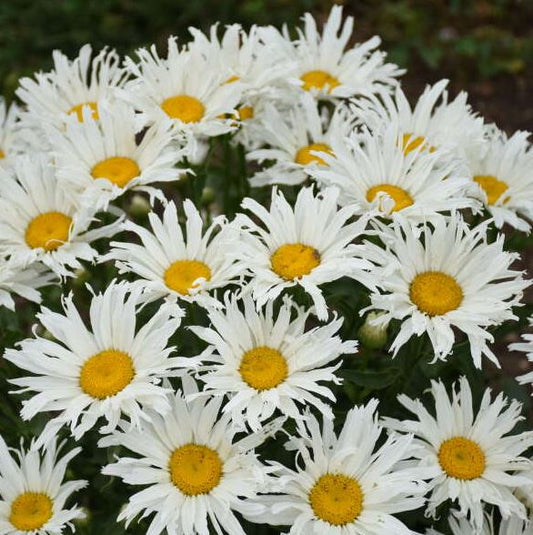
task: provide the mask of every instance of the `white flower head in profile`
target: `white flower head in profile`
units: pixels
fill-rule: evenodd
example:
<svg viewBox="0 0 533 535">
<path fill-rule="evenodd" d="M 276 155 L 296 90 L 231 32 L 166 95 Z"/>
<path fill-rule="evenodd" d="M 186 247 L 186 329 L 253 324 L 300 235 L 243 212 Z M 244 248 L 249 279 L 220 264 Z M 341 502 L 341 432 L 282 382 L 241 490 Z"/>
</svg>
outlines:
<svg viewBox="0 0 533 535">
<path fill-rule="evenodd" d="M 476 115 L 467 103 L 468 94 L 464 91 L 458 94 L 455 99 L 450 100 L 447 89 L 448 80 L 444 79 L 431 86 L 427 86 L 413 108 L 409 103 L 403 90 L 398 86 L 394 96 L 386 94 L 359 99 L 351 105 L 353 113 L 358 116 L 361 124 L 368 126 L 371 131 L 379 132 L 387 124 L 396 124 L 403 135 L 402 144 L 405 152 L 408 153 L 416 149 L 432 151 L 438 149 L 446 151 L 451 159 L 461 159 L 469 155 L 482 153 L 486 148 L 485 131 L 482 117 Z"/>
<path fill-rule="evenodd" d="M 159 123 L 171 120 L 176 131 L 190 134 L 200 139 L 228 133 L 236 128 L 234 122 L 225 116 L 232 118 L 241 99 L 242 83 L 237 80 L 231 83 L 224 83 L 231 75 L 230 69 L 219 63 L 217 55 L 210 53 L 210 45 L 198 43 L 188 49 L 179 47 L 176 38 L 170 37 L 168 41 L 168 51 L 167 58 L 160 58 L 154 44 L 149 50 L 142 48 L 137 50 L 138 64 L 131 58 L 126 58 L 126 64 L 133 77 L 127 84 L 121 94 L 135 109 L 140 110 L 147 124 Z"/>
<path fill-rule="evenodd" d="M 116 90 L 124 85 L 128 73 L 120 66 L 121 58 L 114 50 L 103 49 L 93 57 L 92 47 L 87 43 L 81 48 L 77 57 L 71 60 L 58 50 L 53 51 L 54 69 L 49 73 L 36 72 L 33 78 L 22 78 L 16 94 L 26 106 L 26 111 L 21 114 L 22 121 L 26 126 L 40 128 L 45 123 L 61 127 L 68 115 L 74 115 L 80 122 L 84 120 L 84 111 L 96 119 L 99 113 L 98 107 L 101 100 L 114 101 L 117 96 Z"/>
<path fill-rule="evenodd" d="M 519 230 L 529 232 L 531 227 L 530 222 L 533 217 L 533 151 L 529 138 L 531 134 L 525 131 L 517 131 L 510 137 L 495 127 L 487 129 L 488 145 L 486 151 L 482 154 L 474 154 L 468 159 L 469 169 L 473 181 L 471 193 L 482 201 L 493 218 L 496 227 L 500 228 L 506 223 Z"/>
<path fill-rule="evenodd" d="M 291 108 L 281 110 L 271 105 L 266 106 L 259 120 L 261 128 L 257 129 L 254 140 L 260 147 L 247 154 L 247 159 L 258 162 L 261 166 L 265 161 L 275 161 L 272 166 L 257 171 L 249 181 L 253 187 L 275 184 L 297 185 L 306 181 L 311 173 L 310 169 L 321 169 L 327 165 L 320 153 L 332 154 L 331 139 L 336 136 L 341 137 L 350 130 L 352 120 L 343 107 L 339 105 L 331 115 L 320 110 L 319 103 L 308 94 L 303 94 Z"/>
<path fill-rule="evenodd" d="M 318 98 L 325 99 L 345 98 L 391 91 L 391 87 L 398 84 L 396 78 L 405 71 L 390 63 L 385 63 L 386 53 L 376 50 L 381 41 L 377 35 L 363 43 L 347 48 L 349 42 L 352 37 L 354 22 L 353 17 L 349 16 L 342 20 L 342 6 L 334 5 L 321 34 L 318 30 L 316 22 L 310 12 L 303 16 L 304 28 L 298 30 L 298 38 L 292 42 L 286 29 L 281 33 L 272 26 L 261 28 L 262 37 L 265 42 L 277 46 L 281 51 L 295 66 L 292 73 L 293 77 L 299 79 L 302 89 L 310 92 Z"/>
<path fill-rule="evenodd" d="M 387 123 L 380 131 L 371 131 L 365 126 L 358 132 L 343 136 L 332 135 L 330 151 L 321 156 L 325 165 L 310 169 L 308 173 L 324 187 L 331 186 L 339 187 L 340 193 L 339 202 L 342 206 L 355 204 L 361 213 L 376 211 L 383 216 L 391 216 L 398 213 L 414 222 L 430 220 L 436 213 L 476 207 L 480 204 L 466 194 L 472 182 L 467 174 L 455 159 L 446 158 L 442 150 L 428 151 L 418 149 L 406 152 L 403 146 L 403 135 L 396 123 Z"/>
</svg>

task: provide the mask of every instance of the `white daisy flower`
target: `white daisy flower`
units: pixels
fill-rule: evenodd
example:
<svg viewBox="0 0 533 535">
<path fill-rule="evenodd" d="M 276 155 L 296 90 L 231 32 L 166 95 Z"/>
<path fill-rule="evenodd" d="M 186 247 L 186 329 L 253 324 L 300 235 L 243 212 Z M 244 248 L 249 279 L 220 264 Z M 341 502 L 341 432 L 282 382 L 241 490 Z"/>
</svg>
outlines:
<svg viewBox="0 0 533 535">
<path fill-rule="evenodd" d="M 318 383 L 325 382 L 341 383 L 334 373 L 341 363 L 330 365 L 343 354 L 356 353 L 358 343 L 352 340 L 343 342 L 337 334 L 344 320 L 336 318 L 328 324 L 306 330 L 306 322 L 312 310 L 305 311 L 286 298 L 275 316 L 273 310 L 273 302 L 269 300 L 264 311 L 258 311 L 250 295 L 243 297 L 244 312 L 240 311 L 238 299 L 226 296 L 224 311 L 212 310 L 208 312 L 211 328 L 191 327 L 192 331 L 210 345 L 202 359 L 209 364 L 207 373 L 200 376 L 205 385 L 203 392 L 217 396 L 229 395 L 230 400 L 224 407 L 224 413 L 229 412 L 234 422 L 242 428 L 246 421 L 253 431 L 261 429 L 261 423 L 272 416 L 277 408 L 283 414 L 293 418 L 302 418 L 297 403 L 316 406 L 326 418 L 333 418 L 331 407 L 319 398 L 324 397 L 335 403 L 335 397 L 329 388 Z"/>
<path fill-rule="evenodd" d="M 241 206 L 253 213 L 262 224 L 258 224 L 246 215 L 238 214 L 236 221 L 244 230 L 236 251 L 243 265 L 252 277 L 248 287 L 259 308 L 286 290 L 299 284 L 312 298 L 319 319 L 324 322 L 328 317 L 328 308 L 319 286 L 347 275 L 368 286 L 373 286 L 373 279 L 367 272 L 374 266 L 364 258 L 364 247 L 350 243 L 363 233 L 368 221 L 362 217 L 357 222 L 347 223 L 355 213 L 354 207 L 337 208 L 338 191 L 333 188 L 326 189 L 315 196 L 311 188 L 303 188 L 298 195 L 293 209 L 280 191 L 273 188 L 270 211 L 251 198 L 245 198 Z"/>
<path fill-rule="evenodd" d="M 4 257 L 0 257 L 0 306 L 4 306 L 11 310 L 15 310 L 15 303 L 11 294 L 16 294 L 32 302 L 41 303 L 41 297 L 38 289 L 44 286 L 51 284 L 56 281 L 55 275 L 48 270 L 44 265 L 37 263 L 24 267 L 15 262 Z"/>
<path fill-rule="evenodd" d="M 331 153 L 331 138 L 348 130 L 350 122 L 340 107 L 329 118 L 320 113 L 318 102 L 307 94 L 299 99 L 297 105 L 288 110 L 283 112 L 271 105 L 267 105 L 260 119 L 261 128 L 257 130 L 254 140 L 259 145 L 267 145 L 269 148 L 261 148 L 247 153 L 247 159 L 256 161 L 260 164 L 266 161 L 275 161 L 272 166 L 257 172 L 250 180 L 251 186 L 256 187 L 273 184 L 299 185 L 309 178 L 309 169 L 320 168 L 326 165 L 324 159 L 315 153 L 320 152 Z"/>
<path fill-rule="evenodd" d="M 316 22 L 310 13 L 306 13 L 303 18 L 304 30 L 298 29 L 298 39 L 292 42 L 285 28 L 283 35 L 273 26 L 261 28 L 263 41 L 278 47 L 288 60 L 296 65 L 292 75 L 300 80 L 303 89 L 310 92 L 321 99 L 342 98 L 386 92 L 397 83 L 396 77 L 406 72 L 393 64 L 384 63 L 386 53 L 376 50 L 382 40 L 377 36 L 346 50 L 348 44 L 352 37 L 354 20 L 350 15 L 342 22 L 342 7 L 337 5 L 332 8 L 321 35 L 318 31 Z"/>
<path fill-rule="evenodd" d="M 164 532 L 170 535 L 210 535 L 209 523 L 218 534 L 246 535 L 234 512 L 246 513 L 261 510 L 260 506 L 249 503 L 264 486 L 269 470 L 258 461 L 252 449 L 266 438 L 267 432 L 250 434 L 239 440 L 234 439 L 236 432 L 230 421 L 229 415 L 218 416 L 222 398 L 214 399 L 206 403 L 203 399 L 185 400 L 196 390 L 185 381 L 184 398 L 180 391 L 170 399 L 172 410 L 164 417 L 151 411 L 151 423 L 145 424 L 142 430 L 129 430 L 121 423 L 120 430 L 100 441 L 100 446 L 121 445 L 138 455 L 137 457 L 121 457 L 118 461 L 103 468 L 102 472 L 107 475 L 118 476 L 131 485 L 145 485 L 145 489 L 133 495 L 118 517 L 118 521 L 127 520 L 127 525 L 140 513 L 142 518 L 155 513 L 147 533 L 157 535 Z"/>
<path fill-rule="evenodd" d="M 83 194 L 88 204 L 96 204 L 99 208 L 106 209 L 108 203 L 128 190 L 145 191 L 153 198 L 165 199 L 161 191 L 151 185 L 155 183 L 179 180 L 185 170 L 175 167 L 187 152 L 174 145 L 173 137 L 168 124 L 160 123 L 145 130 L 139 126 L 134 109 L 122 102 L 109 103 L 101 102 L 99 109 L 99 120 L 89 117 L 83 122 L 69 120 L 63 130 L 50 129 L 49 134 L 52 142 L 58 179 Z M 142 138 L 138 143 L 137 138 L 142 132 Z"/>
<path fill-rule="evenodd" d="M 403 134 L 399 132 L 397 124 L 389 123 L 379 134 L 373 133 L 364 126 L 361 133 L 348 136 L 332 136 L 331 152 L 322 155 L 326 165 L 310 169 L 309 174 L 324 186 L 336 186 L 340 189 L 339 204 L 344 205 L 356 205 L 360 213 L 380 211 L 384 216 L 400 211 L 405 218 L 417 221 L 430 219 L 439 212 L 475 207 L 478 203 L 465 195 L 471 183 L 466 173 L 462 174 L 454 160 L 443 159 L 441 151 L 432 152 L 415 150 L 405 153 L 403 146 Z"/>
<path fill-rule="evenodd" d="M 401 320 L 400 330 L 391 347 L 394 355 L 414 335 L 428 334 L 437 359 L 445 360 L 452 351 L 455 338 L 454 327 L 466 334 L 475 366 L 481 368 L 481 354 L 499 366 L 498 360 L 486 343 L 495 341 L 487 328 L 516 318 L 511 308 L 520 304 L 522 292 L 530 283 L 523 279 L 521 272 L 510 269 L 511 264 L 518 258 L 518 254 L 504 251 L 504 235 L 499 235 L 494 243 L 488 243 L 486 233 L 489 221 L 470 229 L 457 213 L 448 218 L 440 216 L 433 218 L 432 224 L 416 228 L 399 216 L 388 226 L 376 224 L 377 231 L 386 248 L 366 242 L 366 256 L 376 264 L 373 274 L 377 277 L 381 293 L 375 292 L 371 295 L 371 309 L 387 311 L 375 321 L 386 324 L 392 319 Z"/>
<path fill-rule="evenodd" d="M 0 169 L 0 252 L 24 266 L 39 260 L 60 276 L 72 276 L 71 270 L 81 268 L 80 259 L 90 261 L 96 257 L 97 251 L 91 247 L 90 242 L 102 237 L 110 236 L 117 230 L 120 220 L 112 224 L 89 231 L 88 228 L 95 219 L 95 208 L 87 205 L 80 206 L 78 198 L 59 184 L 50 161 L 42 153 L 17 157 L 13 164 L 14 177 Z"/>
<path fill-rule="evenodd" d="M 180 317 L 175 307 L 161 306 L 143 326 L 135 332 L 142 299 L 141 288 L 125 283 L 111 283 L 104 293 L 93 296 L 90 306 L 90 328 L 87 328 L 73 302 L 72 294 L 63 298 L 64 315 L 43 307 L 37 317 L 45 329 L 53 336 L 54 341 L 39 337 L 24 340 L 18 344 L 19 350 L 7 349 L 5 359 L 35 375 L 14 379 L 10 382 L 22 388 L 20 392 L 33 391 L 35 396 L 23 402 L 21 416 L 26 421 L 41 412 L 62 411 L 48 422 L 39 441 L 44 442 L 62 426 L 68 423 L 72 434 L 77 440 L 103 416 L 108 423 L 99 430 L 104 433 L 113 431 L 122 413 L 128 416 L 132 426 L 139 426 L 142 420 L 146 420 L 145 409 L 152 408 L 162 414 L 170 409 L 166 394 L 169 390 L 158 385 L 161 379 L 170 375 L 180 364 L 180 357 L 169 357 L 175 348 L 166 346 L 170 337 L 180 325 Z"/>
<path fill-rule="evenodd" d="M 201 137 L 217 136 L 235 130 L 234 121 L 225 118 L 226 114 L 232 117 L 241 98 L 242 83 L 236 80 L 231 83 L 225 83 L 231 76 L 229 69 L 219 64 L 217 55 L 210 53 L 210 46 L 203 47 L 198 44 L 189 50 L 179 49 L 176 38 L 172 37 L 168 39 L 168 54 L 167 59 L 160 58 L 154 45 L 149 50 L 137 49 L 138 65 L 131 58 L 127 58 L 127 65 L 134 77 L 121 94 L 137 109 L 141 111 L 149 124 L 166 121 L 170 118 L 178 131 L 188 132 Z"/>
<path fill-rule="evenodd" d="M 522 231 L 529 232 L 531 226 L 530 221 L 533 217 L 533 150 L 528 139 L 531 133 L 523 131 L 517 131 L 510 137 L 493 127 L 488 135 L 488 146 L 486 152 L 482 155 L 472 155 L 468 162 L 472 180 L 476 183 L 473 189 L 475 195 L 481 199 L 494 219 L 495 224 L 499 229 L 506 223 Z"/>
<path fill-rule="evenodd" d="M 239 81 L 243 84 L 242 91 L 243 102 L 262 96 L 275 99 L 278 86 L 286 82 L 291 65 L 287 60 L 272 43 L 262 41 L 260 35 L 261 31 L 254 24 L 247 34 L 239 24 L 228 25 L 224 29 L 222 37 L 218 39 L 218 23 L 211 26 L 209 37 L 197 28 L 188 28 L 194 39 L 189 45 L 189 49 L 199 48 L 202 53 L 217 58 L 217 63 L 223 66 L 222 71 L 230 74 L 223 83 L 228 84 Z"/>
<path fill-rule="evenodd" d="M 513 516 L 501 520 L 498 530 L 496 524 L 492 515 L 486 514 L 483 521 L 483 525 L 479 535 L 533 535 L 533 527 L 520 518 Z M 464 535 L 471 534 L 473 530 L 472 526 L 468 519 L 459 515 L 454 511 L 449 516 L 449 524 L 453 535 Z M 439 532 L 431 529 L 426 532 L 426 535 L 443 535 Z"/>
<path fill-rule="evenodd" d="M 49 73 L 35 72 L 35 78 L 22 78 L 16 93 L 27 107 L 27 111 L 22 114 L 22 121 L 29 127 L 40 127 L 43 122 L 61 127 L 68 115 L 75 115 L 81 123 L 84 119 L 84 108 L 87 114 L 98 119 L 98 105 L 101 100 L 113 100 L 116 95 L 116 89 L 124 84 L 126 73 L 120 66 L 120 58 L 114 50 L 102 49 L 92 60 L 92 47 L 88 43 L 80 49 L 78 56 L 74 60 L 70 60 L 57 49 L 53 53 L 54 69 Z"/>
<path fill-rule="evenodd" d="M 173 300 L 179 299 L 190 302 L 195 302 L 204 307 L 221 305 L 216 298 L 210 295 L 211 291 L 228 286 L 236 281 L 243 269 L 235 263 L 235 256 L 231 251 L 238 242 L 238 231 L 226 223 L 225 216 L 216 217 L 210 226 L 203 232 L 204 223 L 201 215 L 192 202 L 187 199 L 182 203 L 186 219 L 184 233 L 178 219 L 177 208 L 173 202 L 168 202 L 161 219 L 153 212 L 148 215 L 152 232 L 130 221 L 125 221 L 123 229 L 134 233 L 141 239 L 141 244 L 126 242 L 111 242 L 112 248 L 109 253 L 102 257 L 102 261 L 115 260 L 120 273 L 132 272 L 141 278 L 141 282 L 147 293 L 154 298 L 169 297 Z"/>
<path fill-rule="evenodd" d="M 518 351 L 526 353 L 527 358 L 530 363 L 533 363 L 533 334 L 526 333 L 522 335 L 523 342 L 514 343 L 509 345 L 509 351 Z M 520 384 L 533 384 L 533 371 L 532 371 L 517 378 Z M 533 327 L 533 315 L 529 319 L 529 325 Z M 532 501 L 533 504 L 533 498 Z"/>
<path fill-rule="evenodd" d="M 423 496 L 427 488 L 421 480 L 424 471 L 403 463 L 413 452 L 412 437 L 391 434 L 384 438 L 382 426 L 377 423 L 377 400 L 372 400 L 365 406 L 354 408 L 347 413 L 345 422 L 338 438 L 334 433 L 332 420 L 325 420 L 321 431 L 318 420 L 311 414 L 305 421 L 298 421 L 299 436 L 295 436 L 289 441 L 287 449 L 296 449 L 296 470 L 290 469 L 274 461 L 278 478 L 271 487 L 276 494 L 264 496 L 261 501 L 270 507 L 268 512 L 252 517 L 254 521 L 290 526 L 289 535 L 382 535 L 387 532 L 402 535 L 416 535 L 393 515 L 400 512 L 420 508 L 424 503 Z M 382 446 L 376 447 L 378 440 Z"/>
<path fill-rule="evenodd" d="M 459 392 L 455 386 L 450 400 L 442 382 L 432 381 L 431 392 L 434 399 L 436 416 L 434 418 L 419 399 L 413 400 L 403 394 L 398 397 L 399 403 L 416 416 L 415 420 L 398 420 L 386 418 L 384 423 L 390 428 L 415 435 L 417 444 L 422 447 L 412 454 L 420 461 L 420 465 L 431 469 L 431 493 L 428 500 L 427 513 L 435 517 L 438 505 L 450 500 L 459 507 L 459 514 L 467 517 L 472 526 L 468 533 L 482 533 L 484 505 L 491 504 L 498 508 L 504 519 L 514 515 L 526 521 L 526 511 L 524 506 L 513 494 L 515 488 L 528 482 L 519 472 L 530 469 L 533 463 L 520 455 L 533 445 L 533 432 L 525 432 L 518 434 L 509 434 L 520 420 L 521 404 L 515 400 L 509 401 L 500 393 L 491 403 L 491 392 L 489 388 L 484 393 L 478 413 L 474 415 L 471 390 L 467 379 L 463 375 L 459 382 Z"/>
<path fill-rule="evenodd" d="M 58 447 L 55 439 L 49 442 L 47 449 L 40 453 L 33 443 L 29 450 L 14 450 L 15 456 L 12 455 L 2 437 L 0 437 L 0 533 L 7 535 L 49 535 L 63 533 L 66 526 L 73 532 L 75 531 L 72 521 L 86 517 L 83 511 L 76 506 L 67 509 L 64 505 L 73 493 L 85 487 L 87 482 L 82 480 L 63 482 L 69 461 L 80 452 L 82 448 L 74 448 L 61 458 L 57 458 L 62 445 Z"/>
<path fill-rule="evenodd" d="M 485 149 L 485 134 L 482 117 L 475 116 L 467 102 L 467 93 L 463 91 L 450 103 L 446 87 L 449 81 L 444 79 L 431 86 L 427 86 L 414 107 L 410 106 L 406 96 L 400 87 L 396 88 L 395 99 L 390 95 L 382 94 L 379 99 L 373 96 L 359 100 L 352 104 L 352 112 L 360 117 L 360 122 L 368 126 L 372 131 L 379 132 L 386 124 L 395 123 L 403 134 L 403 146 L 406 153 L 417 149 L 431 151 L 437 149 L 447 150 L 452 158 L 476 154 Z"/>
<path fill-rule="evenodd" d="M 19 128 L 18 122 L 19 118 L 20 110 L 16 103 L 13 103 L 8 107 L 4 98 L 0 96 L 0 166 L 5 167 L 9 167 L 12 155 L 13 156 L 21 153 L 21 145 L 18 138 Z"/>
</svg>

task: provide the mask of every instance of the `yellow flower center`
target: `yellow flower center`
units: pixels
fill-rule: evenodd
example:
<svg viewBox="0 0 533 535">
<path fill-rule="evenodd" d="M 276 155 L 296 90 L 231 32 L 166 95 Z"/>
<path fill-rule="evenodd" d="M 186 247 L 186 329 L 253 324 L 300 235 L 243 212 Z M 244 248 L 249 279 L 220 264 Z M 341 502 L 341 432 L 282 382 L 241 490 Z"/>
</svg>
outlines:
<svg viewBox="0 0 533 535">
<path fill-rule="evenodd" d="M 260 391 L 267 390 L 275 387 L 285 380 L 288 374 L 288 368 L 286 360 L 279 351 L 266 346 L 260 346 L 245 353 L 242 358 L 239 369 L 242 379 L 251 387 Z"/>
<path fill-rule="evenodd" d="M 201 101 L 193 97 L 186 95 L 177 95 L 164 100 L 161 106 L 164 112 L 170 117 L 186 123 L 192 123 L 200 121 L 204 115 L 205 109 Z"/>
<path fill-rule="evenodd" d="M 86 102 L 73 106 L 68 112 L 69 116 L 70 115 L 76 114 L 79 122 L 83 122 L 83 111 L 84 107 L 89 107 L 91 110 L 91 115 L 93 119 L 97 120 L 99 119 L 98 106 L 96 102 Z"/>
<path fill-rule="evenodd" d="M 340 474 L 331 474 L 327 473 L 319 478 L 309 493 L 309 502 L 316 516 L 322 520 L 336 526 L 342 526 L 350 523 L 357 519 L 361 513 L 363 508 L 363 493 L 357 480 L 351 477 Z"/>
<path fill-rule="evenodd" d="M 55 250 L 63 244 L 68 241 L 70 228 L 72 221 L 70 217 L 60 212 L 47 212 L 38 216 L 31 220 L 26 229 L 25 234 L 25 241 L 30 248 L 43 248 L 47 251 Z"/>
<path fill-rule="evenodd" d="M 404 133 L 403 136 L 403 147 L 405 156 L 410 153 L 410 152 L 419 148 L 420 146 L 421 150 L 427 149 L 431 152 L 435 152 L 436 148 L 428 144 L 426 138 L 423 136 L 416 136 L 411 133 Z"/>
<path fill-rule="evenodd" d="M 191 443 L 190 443 L 175 449 L 170 458 L 169 466 L 170 474 L 172 483 L 184 494 L 188 496 L 194 496 L 208 493 L 219 484 L 223 470 L 223 464 L 217 452 L 205 446 Z"/>
<path fill-rule="evenodd" d="M 110 157 L 98 163 L 92 168 L 91 172 L 92 178 L 104 178 L 116 185 L 122 188 L 132 179 L 140 175 L 141 171 L 137 163 L 132 159 L 125 157 Z"/>
<path fill-rule="evenodd" d="M 324 152 L 331 155 L 333 153 L 330 146 L 324 143 L 313 143 L 298 150 L 295 157 L 295 162 L 301 165 L 307 165 L 313 162 L 316 162 L 321 165 L 327 165 L 326 162 L 319 156 L 311 153 L 315 151 Z"/>
<path fill-rule="evenodd" d="M 369 189 L 366 194 L 366 198 L 368 202 L 372 202 L 378 194 L 382 192 L 387 194 L 394 202 L 394 207 L 392 208 L 392 212 L 400 211 L 413 204 L 413 199 L 407 191 L 397 186 L 389 184 L 380 184 Z M 379 202 L 379 210 L 384 211 L 381 199 Z"/>
<path fill-rule="evenodd" d="M 17 497 L 12 503 L 9 520 L 14 527 L 21 531 L 30 531 L 37 530 L 44 526 L 52 516 L 53 512 L 53 502 L 46 494 L 34 492 L 25 492 Z"/>
<path fill-rule="evenodd" d="M 83 391 L 90 396 L 97 399 L 104 399 L 115 395 L 126 387 L 133 380 L 135 373 L 132 358 L 126 353 L 114 350 L 107 350 L 94 355 L 85 362 L 81 370 L 79 381 L 80 386 Z"/>
<path fill-rule="evenodd" d="M 508 190 L 508 185 L 503 181 L 498 180 L 497 178 L 491 175 L 477 175 L 472 178 L 483 189 L 487 196 L 487 201 L 489 205 L 494 205 L 500 198 L 504 192 Z M 505 203 L 509 200 L 509 196 L 502 201 Z"/>
<path fill-rule="evenodd" d="M 242 121 L 250 119 L 254 117 L 254 108 L 251 106 L 242 106 L 237 109 L 237 115 L 238 120 Z"/>
<path fill-rule="evenodd" d="M 301 80 L 304 82 L 303 87 L 304 90 L 308 91 L 312 89 L 323 89 L 327 88 L 327 92 L 330 92 L 336 87 L 340 84 L 339 80 L 328 73 L 324 71 L 320 70 L 313 70 L 305 73 L 301 76 Z"/>
<path fill-rule="evenodd" d="M 442 442 L 438 455 L 439 463 L 448 476 L 458 479 L 465 480 L 470 480 L 478 478 L 484 473 L 486 465 L 485 460 L 485 454 L 477 443 L 469 439 L 462 437 L 455 437 Z"/>
<path fill-rule="evenodd" d="M 292 280 L 308 274 L 316 267 L 320 264 L 321 258 L 319 252 L 312 247 L 299 243 L 281 245 L 271 256 L 271 266 L 273 271 L 281 277 L 287 280 Z"/>
<path fill-rule="evenodd" d="M 5 153 L 1 148 L 0 150 L 0 159 L 4 159 L 5 157 Z"/>
<path fill-rule="evenodd" d="M 180 260 L 172 263 L 166 270 L 164 276 L 165 284 L 171 289 L 183 295 L 189 295 L 191 290 L 199 286 L 201 282 L 194 282 L 200 279 L 205 279 L 205 281 L 209 281 L 211 277 L 211 270 L 206 264 L 200 261 L 192 260 Z"/>
<path fill-rule="evenodd" d="M 410 286 L 410 300 L 417 306 L 419 310 L 431 316 L 442 315 L 448 312 L 456 309 L 461 305 L 463 298 L 463 293 L 461 287 L 453 277 L 447 274 L 436 271 L 428 271 L 416 275 Z"/>
</svg>

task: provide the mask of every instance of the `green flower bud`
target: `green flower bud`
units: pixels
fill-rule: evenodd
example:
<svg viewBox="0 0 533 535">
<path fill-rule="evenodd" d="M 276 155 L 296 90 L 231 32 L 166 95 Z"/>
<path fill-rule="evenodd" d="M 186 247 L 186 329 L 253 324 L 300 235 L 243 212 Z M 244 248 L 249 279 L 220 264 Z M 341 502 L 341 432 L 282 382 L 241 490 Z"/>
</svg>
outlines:
<svg viewBox="0 0 533 535">
<path fill-rule="evenodd" d="M 376 320 L 386 312 L 371 312 L 366 316 L 365 321 L 358 331 L 358 337 L 364 347 L 371 349 L 380 349 L 384 347 L 388 339 L 387 334 L 388 322 L 382 324 L 376 325 Z"/>
</svg>

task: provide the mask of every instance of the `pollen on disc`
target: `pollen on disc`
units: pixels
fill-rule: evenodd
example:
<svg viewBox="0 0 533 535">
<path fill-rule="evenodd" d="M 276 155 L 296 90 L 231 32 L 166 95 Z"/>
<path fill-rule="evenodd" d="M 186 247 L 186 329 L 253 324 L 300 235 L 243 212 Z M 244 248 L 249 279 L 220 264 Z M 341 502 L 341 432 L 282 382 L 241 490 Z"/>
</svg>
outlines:
<svg viewBox="0 0 533 535">
<path fill-rule="evenodd" d="M 55 250 L 63 244 L 68 241 L 72 219 L 67 215 L 63 213 L 54 211 L 41 214 L 32 219 L 28 225 L 25 232 L 25 241 L 30 248 L 42 248 L 47 251 L 51 251 Z"/>
<path fill-rule="evenodd" d="M 218 453 L 214 450 L 204 445 L 189 443 L 174 450 L 170 458 L 169 465 L 170 475 L 172 483 L 184 494 L 190 496 L 194 496 L 208 493 L 218 485 L 221 479 L 223 471 L 223 464 Z"/>
<path fill-rule="evenodd" d="M 38 492 L 25 492 L 17 497 L 12 503 L 10 513 L 9 520 L 16 529 L 27 532 L 31 531 L 38 530 L 44 526 L 52 516 L 53 512 L 53 502 L 47 494 Z"/>
<path fill-rule="evenodd" d="M 320 477 L 312 488 L 309 494 L 309 500 L 311 507 L 318 518 L 335 526 L 342 526 L 351 523 L 358 518 L 363 509 L 363 493 L 360 485 L 355 478 L 341 474 L 332 474 L 328 473 Z"/>
<path fill-rule="evenodd" d="M 439 463 L 448 476 L 462 480 L 470 480 L 478 478 L 484 473 L 486 465 L 484 452 L 476 442 L 464 437 L 454 437 L 443 442 L 440 447 L 438 455 Z"/>
<path fill-rule="evenodd" d="M 275 387 L 285 380 L 288 374 L 288 368 L 287 361 L 278 350 L 265 346 L 261 346 L 248 351 L 243 356 L 240 364 L 239 371 L 243 380 L 251 387 L 260 391 L 267 390 Z"/>
<path fill-rule="evenodd" d="M 461 304 L 463 300 L 463 292 L 461 287 L 457 281 L 451 276 L 445 273 L 434 271 L 428 271 L 417 274 L 411 283 L 409 292 L 411 301 L 417 306 L 419 310 L 431 316 L 438 316 L 457 309 Z"/>
<path fill-rule="evenodd" d="M 271 266 L 273 271 L 283 279 L 290 280 L 301 277 L 308 274 L 321 263 L 320 253 L 315 248 L 299 243 L 292 243 L 280 246 L 271 256 Z"/>
<path fill-rule="evenodd" d="M 170 117 L 186 123 L 192 123 L 199 122 L 205 114 L 205 110 L 204 106 L 200 100 L 194 97 L 187 95 L 177 95 L 166 99 L 165 99 L 161 105 L 164 112 Z"/>
</svg>

